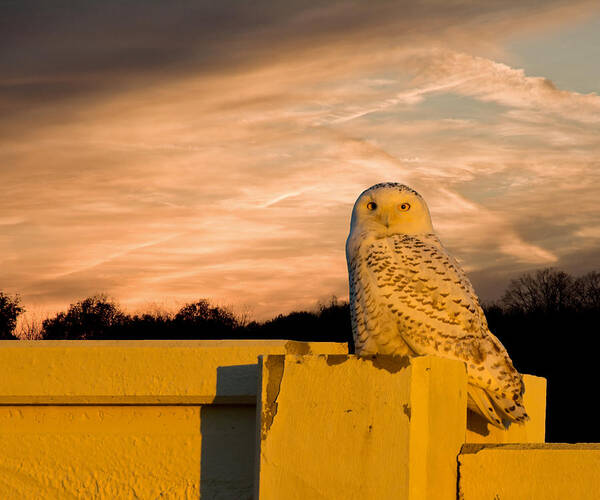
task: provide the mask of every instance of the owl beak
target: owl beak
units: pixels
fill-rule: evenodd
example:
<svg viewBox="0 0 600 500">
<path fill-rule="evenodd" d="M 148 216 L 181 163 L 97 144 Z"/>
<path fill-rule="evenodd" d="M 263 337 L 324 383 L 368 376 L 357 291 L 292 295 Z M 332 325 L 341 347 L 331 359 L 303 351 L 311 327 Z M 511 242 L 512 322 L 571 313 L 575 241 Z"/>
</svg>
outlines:
<svg viewBox="0 0 600 500">
<path fill-rule="evenodd" d="M 382 221 L 386 228 L 389 228 L 390 222 L 390 215 L 389 213 L 385 213 L 382 217 Z"/>
</svg>

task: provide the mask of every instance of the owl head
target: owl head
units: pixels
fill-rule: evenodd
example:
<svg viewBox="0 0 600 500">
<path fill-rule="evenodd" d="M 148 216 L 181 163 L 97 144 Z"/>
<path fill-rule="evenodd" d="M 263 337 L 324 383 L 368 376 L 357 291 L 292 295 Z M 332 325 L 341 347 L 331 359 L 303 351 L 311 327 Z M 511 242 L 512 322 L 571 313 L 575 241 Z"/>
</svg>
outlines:
<svg viewBox="0 0 600 500">
<path fill-rule="evenodd" d="M 356 201 L 352 213 L 351 232 L 357 230 L 361 232 L 365 231 L 374 232 L 383 236 L 387 234 L 415 234 L 432 233 L 433 229 L 428 208 L 423 198 L 415 191 L 409 187 L 398 183 L 381 183 L 373 186 L 363 192 Z"/>
</svg>

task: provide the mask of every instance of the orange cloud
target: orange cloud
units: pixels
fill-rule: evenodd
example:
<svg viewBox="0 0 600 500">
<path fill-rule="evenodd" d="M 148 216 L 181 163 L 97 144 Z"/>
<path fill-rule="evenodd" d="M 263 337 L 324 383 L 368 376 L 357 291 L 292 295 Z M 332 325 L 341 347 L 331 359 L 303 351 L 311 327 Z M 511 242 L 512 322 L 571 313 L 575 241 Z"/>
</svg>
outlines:
<svg viewBox="0 0 600 500">
<path fill-rule="evenodd" d="M 107 292 L 133 307 L 167 297 L 179 301 L 208 297 L 220 303 L 249 307 L 258 318 L 309 306 L 333 293 L 344 298 L 347 292 L 344 246 L 352 203 L 365 187 L 384 180 L 402 181 L 418 189 L 431 204 L 435 224 L 447 245 L 473 274 L 496 268 L 502 277 L 530 266 L 567 263 L 578 252 L 589 252 L 598 241 L 598 213 L 594 194 L 597 160 L 598 97 L 555 88 L 550 82 L 476 53 L 502 52 L 500 29 L 515 12 L 523 14 L 516 30 L 557 20 L 556 10 L 520 5 L 496 6 L 465 19 L 460 3 L 412 10 L 395 23 L 383 21 L 395 7 L 349 7 L 347 24 L 332 18 L 329 9 L 314 8 L 282 24 L 297 29 L 273 51 L 273 33 L 282 34 L 282 26 L 272 25 L 259 33 L 259 40 L 240 49 L 244 38 L 237 34 L 223 44 L 240 56 L 220 63 L 210 56 L 202 66 L 203 49 L 192 36 L 183 56 L 175 53 L 172 72 L 142 57 L 135 71 L 152 73 L 148 80 L 126 72 L 116 86 L 101 73 L 102 87 L 56 99 L 2 119 L 3 195 L 0 199 L 0 275 L 4 291 L 21 291 L 26 303 L 58 308 L 92 293 Z M 94 71 L 81 71 L 82 59 L 71 62 L 88 84 Z M 491 28 L 496 37 L 479 44 L 481 32 Z M 415 33 L 400 31 L 415 23 Z M 483 276 L 483 289 L 492 289 Z M 567 9 L 559 3 L 547 5 Z"/>
</svg>

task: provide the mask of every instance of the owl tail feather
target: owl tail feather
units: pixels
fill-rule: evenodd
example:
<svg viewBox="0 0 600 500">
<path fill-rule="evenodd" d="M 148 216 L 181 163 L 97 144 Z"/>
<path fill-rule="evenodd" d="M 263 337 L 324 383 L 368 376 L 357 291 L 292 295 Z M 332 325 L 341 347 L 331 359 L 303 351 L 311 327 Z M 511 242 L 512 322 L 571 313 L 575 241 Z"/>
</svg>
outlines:
<svg viewBox="0 0 600 500">
<path fill-rule="evenodd" d="M 488 395 L 494 404 L 496 410 L 503 416 L 503 420 L 507 423 L 515 422 L 519 424 L 523 424 L 530 419 L 522 402 L 522 396 L 518 394 L 515 398 L 511 399 L 504 398 L 497 394 L 489 395 Z"/>
<path fill-rule="evenodd" d="M 468 394 L 467 405 L 468 408 L 484 417 L 489 423 L 498 428 L 503 429 L 505 428 L 502 417 L 498 413 L 495 408 L 495 406 L 486 392 L 480 387 L 469 384 L 467 394 Z"/>
<path fill-rule="evenodd" d="M 529 418 L 519 396 L 519 401 L 510 400 L 495 394 L 491 395 L 481 387 L 469 384 L 468 387 L 468 399 L 467 404 L 468 408 L 483 416 L 489 422 L 497 428 L 504 429 L 514 422 L 521 424 L 530 419 Z"/>
</svg>

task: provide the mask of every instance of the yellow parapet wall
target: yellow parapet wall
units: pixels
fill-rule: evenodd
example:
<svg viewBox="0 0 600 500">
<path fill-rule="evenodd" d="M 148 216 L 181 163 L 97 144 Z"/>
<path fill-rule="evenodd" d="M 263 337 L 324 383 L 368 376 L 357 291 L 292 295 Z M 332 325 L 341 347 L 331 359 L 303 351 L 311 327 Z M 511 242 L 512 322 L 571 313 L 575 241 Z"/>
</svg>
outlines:
<svg viewBox="0 0 600 500">
<path fill-rule="evenodd" d="M 367 499 L 454 500 L 456 496 L 457 472 L 457 456 L 464 441 L 466 424 L 466 370 L 463 363 L 429 356 L 410 359 L 404 358 L 374 357 L 331 356 L 267 356 L 262 358 L 260 427 L 258 496 L 261 500 L 348 499 L 362 500 Z"/>
<path fill-rule="evenodd" d="M 257 384 L 257 357 L 263 354 L 298 354 L 347 353 L 347 344 L 323 342 L 308 343 L 279 340 L 162 341 L 160 341 L 0 341 L 0 404 L 158 404 L 255 403 Z"/>
<path fill-rule="evenodd" d="M 255 428 L 258 356 L 263 354 L 322 353 L 346 353 L 347 345 L 331 343 L 303 343 L 283 341 L 1 341 L 0 346 L 0 500 L 164 498 L 168 499 L 213 498 L 237 500 L 251 498 L 254 484 Z"/>
<path fill-rule="evenodd" d="M 542 443 L 544 438 L 546 380 L 525 375 L 525 403 L 532 419 L 524 426 L 501 431 L 489 427 L 466 409 L 466 369 L 461 362 L 429 356 L 406 358 L 348 356 L 346 344 L 251 340 L 231 341 L 0 341 L 0 500 L 87 498 L 93 499 L 164 498 L 244 499 L 279 500 L 330 498 L 365 499 L 456 500 L 458 480 L 465 500 L 493 499 L 488 492 L 502 492 L 499 499 L 555 498 L 548 496 L 527 496 L 560 476 L 561 467 L 575 474 L 575 463 L 581 482 L 598 481 L 592 466 L 598 458 L 598 448 L 562 448 L 531 445 L 499 445 L 494 443 Z M 514 486 L 505 481 L 517 473 L 520 459 L 534 475 L 521 475 Z"/>
<path fill-rule="evenodd" d="M 262 357 L 259 427 L 258 497 L 265 500 L 319 498 L 369 499 L 455 500 L 457 491 L 457 458 L 463 443 L 543 442 L 545 429 L 545 379 L 525 375 L 526 397 L 525 402 L 532 419 L 524 425 L 501 430 L 489 426 L 474 414 L 466 412 L 466 371 L 463 363 L 431 356 L 408 359 L 387 357 L 359 358 L 352 356 L 269 356 Z"/>
<path fill-rule="evenodd" d="M 459 492 L 461 500 L 595 500 L 600 499 L 600 444 L 550 444 L 476 445 L 466 445 L 460 457 L 460 473 Z"/>
</svg>

